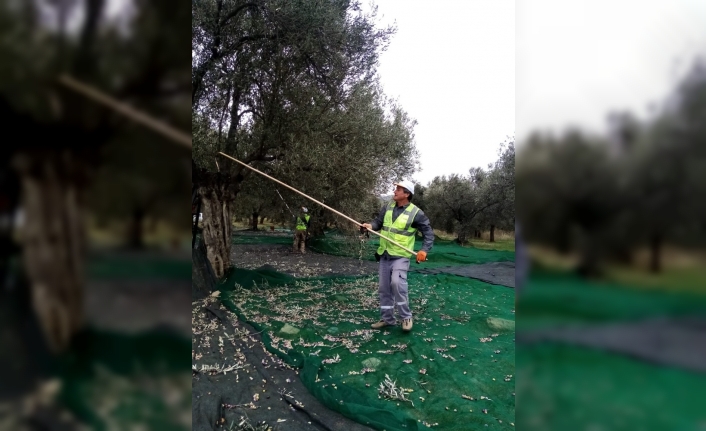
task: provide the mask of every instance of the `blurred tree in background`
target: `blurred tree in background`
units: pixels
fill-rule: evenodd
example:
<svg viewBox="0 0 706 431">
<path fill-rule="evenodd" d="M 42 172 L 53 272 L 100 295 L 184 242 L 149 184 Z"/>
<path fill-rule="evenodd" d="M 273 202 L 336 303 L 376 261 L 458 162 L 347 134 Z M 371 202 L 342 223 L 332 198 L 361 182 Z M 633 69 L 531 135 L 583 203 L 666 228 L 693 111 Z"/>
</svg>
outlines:
<svg viewBox="0 0 706 431">
<path fill-rule="evenodd" d="M 176 208 L 186 206 L 189 147 L 178 146 L 109 109 L 58 83 L 58 77 L 66 75 L 141 110 L 182 130 L 188 130 L 190 122 L 188 53 L 182 48 L 187 45 L 187 35 L 167 34 L 162 28 L 186 26 L 191 18 L 185 3 L 143 0 L 122 3 L 122 8 L 109 7 L 112 3 L 106 0 L 68 1 L 22 1 L 0 0 L 0 118 L 5 126 L 2 150 L 2 170 L 16 176 L 18 190 L 5 192 L 10 196 L 18 195 L 24 218 L 20 236 L 24 265 L 32 291 L 33 306 L 52 347 L 57 350 L 65 349 L 73 335 L 82 327 L 84 268 L 86 244 L 85 220 L 94 213 L 101 217 L 128 217 L 133 220 L 127 242 L 135 246 L 141 246 L 142 224 L 146 215 L 167 219 L 178 225 Z"/>
<path fill-rule="evenodd" d="M 455 174 L 434 178 L 427 187 L 422 188 L 422 202 L 434 228 L 456 234 L 459 244 L 467 244 L 471 238 L 479 237 L 481 232 L 490 231 L 490 241 L 495 242 L 495 228 L 514 232 L 515 214 L 515 155 L 514 140 L 500 145 L 498 160 L 486 170 L 479 168 L 471 168 L 467 176 Z M 418 202 L 415 195 L 414 201 Z"/>
<path fill-rule="evenodd" d="M 536 133 L 523 144 L 517 166 L 517 205 L 518 217 L 529 242 L 548 246 L 562 253 L 576 252 L 580 255 L 579 272 L 586 275 L 598 275 L 604 263 L 613 262 L 631 263 L 636 250 L 649 250 L 649 267 L 652 272 L 661 271 L 665 245 L 691 249 L 703 246 L 706 230 L 706 205 L 703 198 L 706 187 L 706 69 L 702 61 L 696 61 L 685 78 L 665 102 L 662 110 L 649 120 L 640 121 L 629 113 L 614 113 L 609 116 L 609 132 L 604 136 L 593 136 L 574 130 L 559 136 Z"/>
</svg>

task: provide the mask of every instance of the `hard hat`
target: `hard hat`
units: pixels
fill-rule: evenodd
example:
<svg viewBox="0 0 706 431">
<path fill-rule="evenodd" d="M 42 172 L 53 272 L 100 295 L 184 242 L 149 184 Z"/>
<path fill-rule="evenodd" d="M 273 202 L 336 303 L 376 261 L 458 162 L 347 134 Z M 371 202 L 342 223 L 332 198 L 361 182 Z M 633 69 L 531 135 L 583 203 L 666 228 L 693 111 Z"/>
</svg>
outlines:
<svg viewBox="0 0 706 431">
<path fill-rule="evenodd" d="M 414 185 L 411 181 L 405 180 L 393 183 L 393 185 L 402 187 L 409 191 L 412 194 L 414 194 Z"/>
<path fill-rule="evenodd" d="M 305 213 L 309 212 L 308 211 L 306 207 L 302 207 L 303 212 Z"/>
</svg>

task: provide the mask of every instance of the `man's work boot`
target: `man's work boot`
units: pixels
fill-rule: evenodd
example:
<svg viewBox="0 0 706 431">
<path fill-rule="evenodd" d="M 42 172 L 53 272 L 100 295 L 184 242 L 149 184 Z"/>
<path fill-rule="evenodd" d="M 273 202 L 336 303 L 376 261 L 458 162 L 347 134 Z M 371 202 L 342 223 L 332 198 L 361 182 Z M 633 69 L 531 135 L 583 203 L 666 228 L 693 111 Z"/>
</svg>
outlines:
<svg viewBox="0 0 706 431">
<path fill-rule="evenodd" d="M 371 325 L 371 328 L 376 329 L 381 329 L 388 326 L 395 326 L 390 324 L 382 320 L 379 321 Z"/>
<path fill-rule="evenodd" d="M 412 319 L 410 318 L 406 319 L 403 319 L 402 323 L 402 327 L 403 331 L 409 331 L 411 330 L 413 325 L 412 323 Z"/>
</svg>

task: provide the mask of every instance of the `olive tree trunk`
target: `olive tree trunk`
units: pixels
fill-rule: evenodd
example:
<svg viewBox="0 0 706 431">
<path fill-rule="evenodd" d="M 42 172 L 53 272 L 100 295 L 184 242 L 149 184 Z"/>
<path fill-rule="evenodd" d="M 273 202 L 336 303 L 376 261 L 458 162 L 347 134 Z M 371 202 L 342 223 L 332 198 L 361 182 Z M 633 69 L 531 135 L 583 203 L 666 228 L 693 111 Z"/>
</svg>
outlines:
<svg viewBox="0 0 706 431">
<path fill-rule="evenodd" d="M 202 225 L 202 233 L 204 242 L 206 246 L 207 257 L 211 264 L 217 278 L 221 278 L 231 266 L 231 249 L 232 227 L 231 217 L 232 211 L 232 193 L 226 185 L 204 185 L 199 188 L 203 218 Z"/>
<path fill-rule="evenodd" d="M 83 277 L 86 237 L 84 230 L 84 210 L 81 197 L 84 188 L 74 179 L 81 163 L 67 151 L 62 152 L 48 151 L 38 154 L 20 154 L 14 160 L 20 179 L 22 191 L 21 206 L 25 215 L 21 235 L 23 264 L 29 280 L 32 303 L 50 347 L 55 352 L 61 352 L 69 346 L 71 339 L 83 326 Z"/>
</svg>

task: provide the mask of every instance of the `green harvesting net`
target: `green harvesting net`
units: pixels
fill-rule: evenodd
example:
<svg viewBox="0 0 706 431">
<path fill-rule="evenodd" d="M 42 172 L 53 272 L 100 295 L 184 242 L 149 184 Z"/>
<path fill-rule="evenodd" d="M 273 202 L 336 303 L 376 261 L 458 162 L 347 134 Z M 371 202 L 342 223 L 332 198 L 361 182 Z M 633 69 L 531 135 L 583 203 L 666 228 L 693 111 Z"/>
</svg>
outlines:
<svg viewBox="0 0 706 431">
<path fill-rule="evenodd" d="M 233 244 L 269 244 L 292 245 L 293 241 L 293 234 L 280 232 L 270 233 L 252 232 L 242 231 L 237 233 L 237 235 L 233 235 L 232 240 Z"/>
<path fill-rule="evenodd" d="M 53 366 L 54 373 L 63 382 L 59 399 L 73 415 L 92 429 L 98 431 L 141 429 L 172 431 L 191 430 L 191 374 L 188 369 L 187 355 L 191 346 L 190 337 L 171 328 L 155 328 L 137 333 L 114 330 L 91 328 L 81 334 L 74 342 L 70 351 Z M 137 283 L 137 290 L 158 291 L 153 282 L 166 283 L 169 287 L 166 295 L 173 296 L 190 284 L 192 263 L 188 260 L 171 258 L 156 254 L 134 256 L 118 254 L 95 257 L 88 262 L 89 280 L 99 280 L 103 283 L 116 283 L 111 288 Z M 163 305 L 152 302 L 153 307 Z M 125 319 L 133 318 L 131 313 Z"/>
<path fill-rule="evenodd" d="M 143 429 L 158 431 L 184 430 L 191 429 L 191 375 L 186 371 L 185 353 L 190 349 L 190 341 L 185 337 L 157 331 L 135 335 L 93 330 L 83 334 L 76 344 L 76 348 L 57 365 L 57 370 L 64 383 L 60 397 L 63 404 L 78 418 L 96 431 Z"/>
<path fill-rule="evenodd" d="M 437 238 L 434 243 L 433 251 L 429 256 L 429 260 L 424 263 L 424 268 L 433 268 L 486 263 L 493 262 L 514 262 L 514 252 L 506 251 L 478 249 L 471 247 L 461 247 L 453 241 L 443 240 Z M 362 239 L 357 235 L 351 235 L 336 229 L 328 230 L 323 236 L 308 238 L 307 247 L 314 252 L 330 255 L 349 257 L 370 261 L 375 260 L 374 255 L 379 246 L 379 240 L 377 236 L 371 234 L 369 239 Z M 291 246 L 293 242 L 292 232 L 256 232 L 242 231 L 233 236 L 233 244 L 240 245 L 282 245 Z M 416 246 L 417 250 L 421 248 L 421 241 L 418 237 Z M 410 270 L 422 268 L 415 265 L 411 265 Z"/>
<path fill-rule="evenodd" d="M 383 430 L 419 430 L 429 426 L 449 430 L 478 429 L 486 425 L 511 430 L 514 420 L 514 290 L 454 275 L 410 273 L 408 277 L 411 307 L 414 314 L 414 330 L 405 334 L 398 326 L 385 331 L 371 330 L 369 324 L 379 319 L 377 276 L 296 278 L 271 271 L 236 269 L 219 286 L 222 303 L 261 332 L 267 348 L 292 366 L 299 368 L 302 382 L 324 405 L 372 428 Z M 439 265 L 478 263 L 514 259 L 513 253 L 467 249 L 447 242 L 438 246 L 430 256 Z M 341 255 L 356 255 L 356 239 L 328 235 L 325 240 L 312 241 L 311 248 Z M 372 240 L 363 247 L 377 247 Z M 368 253 L 362 257 L 369 260 L 373 256 Z"/>
<path fill-rule="evenodd" d="M 704 414 L 702 393 L 706 380 L 706 375 L 670 367 L 665 367 L 642 361 L 624 355 L 562 343 L 543 343 L 519 348 L 517 353 L 518 395 L 517 421 L 522 424 L 522 429 L 539 431 L 573 429 L 577 430 L 604 429 L 629 431 L 638 429 L 652 431 L 687 429 L 697 430 L 706 418 Z"/>
<path fill-rule="evenodd" d="M 514 262 L 514 252 L 493 250 L 486 250 L 469 247 L 462 247 L 452 241 L 441 240 L 436 238 L 432 252 L 428 255 L 429 260 L 424 263 L 423 268 L 433 268 L 486 263 L 493 262 Z M 374 255 L 379 246 L 379 239 L 372 234 L 369 239 L 363 240 L 356 236 L 351 236 L 336 232 L 332 232 L 323 237 L 312 238 L 309 242 L 309 247 L 316 252 L 340 256 L 354 257 L 369 260 L 374 260 Z M 421 240 L 417 238 L 415 250 L 419 250 L 421 246 Z M 422 267 L 412 263 L 410 270 L 420 269 Z"/>
<path fill-rule="evenodd" d="M 126 280 L 135 279 L 146 280 L 150 279 L 167 280 L 182 280 L 189 279 L 192 267 L 191 261 L 172 259 L 165 257 L 156 255 L 148 258 L 142 257 L 137 258 L 128 256 L 118 256 L 95 256 L 87 262 L 87 275 L 89 279 L 96 280 L 116 280 L 121 279 Z"/>
<path fill-rule="evenodd" d="M 706 420 L 701 393 L 706 382 L 702 363 L 687 359 L 703 357 L 703 326 L 706 321 L 706 296 L 664 291 L 646 291 L 613 283 L 584 281 L 573 275 L 547 271 L 536 271 L 517 303 L 523 317 L 518 331 L 517 372 L 519 376 L 517 388 L 518 404 L 517 419 L 527 430 L 570 429 L 652 430 L 681 429 L 697 429 Z M 529 335 L 554 333 L 553 338 L 530 342 L 525 341 Z"/>
<path fill-rule="evenodd" d="M 649 291 L 638 289 L 607 282 L 588 282 L 573 274 L 547 271 L 534 271 L 529 284 L 521 296 L 518 303 L 523 316 L 520 330 L 529 330 L 560 325 L 587 324 L 596 324 L 644 319 L 656 316 L 671 317 L 694 314 L 703 314 L 706 309 L 706 296 L 702 294 L 682 293 L 655 290 Z"/>
</svg>

